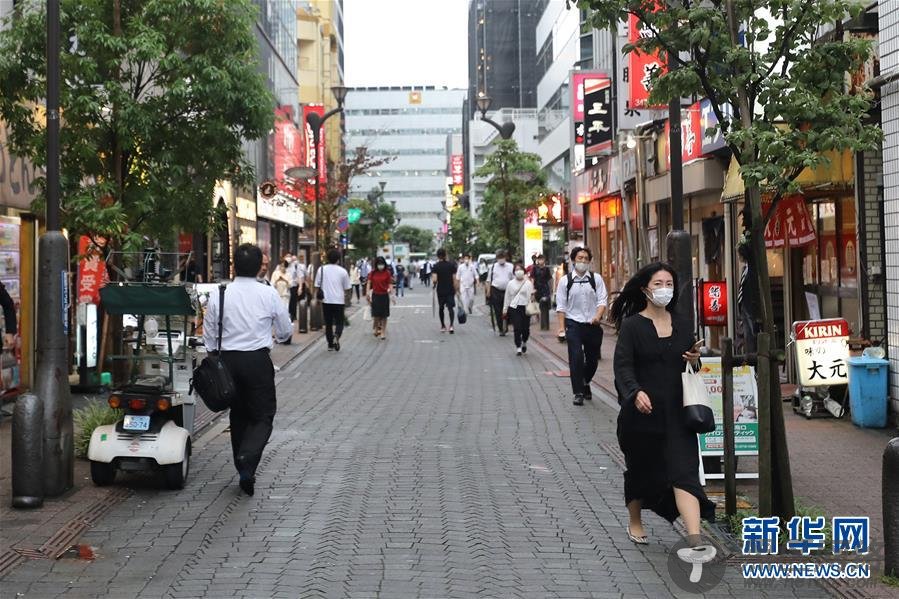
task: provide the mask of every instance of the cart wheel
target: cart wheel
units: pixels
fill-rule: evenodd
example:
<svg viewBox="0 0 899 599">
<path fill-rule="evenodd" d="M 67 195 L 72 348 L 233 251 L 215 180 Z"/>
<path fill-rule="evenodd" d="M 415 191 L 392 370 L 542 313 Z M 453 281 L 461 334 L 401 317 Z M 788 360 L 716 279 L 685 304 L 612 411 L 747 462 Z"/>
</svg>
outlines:
<svg viewBox="0 0 899 599">
<path fill-rule="evenodd" d="M 176 490 L 183 489 L 188 476 L 190 462 L 191 444 L 189 438 L 185 445 L 184 458 L 182 462 L 164 466 L 164 473 L 166 485 L 169 489 Z"/>
<path fill-rule="evenodd" d="M 91 478 L 95 485 L 100 486 L 106 486 L 114 482 L 116 471 L 114 465 L 111 463 L 106 463 L 95 461 L 90 461 Z"/>
</svg>

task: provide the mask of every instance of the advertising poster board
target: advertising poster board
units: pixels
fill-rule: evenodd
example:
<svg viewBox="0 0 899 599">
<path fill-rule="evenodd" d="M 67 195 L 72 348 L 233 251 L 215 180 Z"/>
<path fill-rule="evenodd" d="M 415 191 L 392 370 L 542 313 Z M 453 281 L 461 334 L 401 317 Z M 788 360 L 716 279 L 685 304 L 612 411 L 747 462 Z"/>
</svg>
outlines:
<svg viewBox="0 0 899 599">
<path fill-rule="evenodd" d="M 747 366 L 734 368 L 733 379 L 735 443 L 736 455 L 758 455 L 759 448 L 758 431 L 758 392 L 754 368 Z M 703 357 L 700 374 L 706 385 L 715 415 L 716 428 L 714 432 L 700 435 L 700 451 L 703 456 L 723 456 L 724 443 L 723 430 L 723 384 L 721 359 Z"/>
</svg>

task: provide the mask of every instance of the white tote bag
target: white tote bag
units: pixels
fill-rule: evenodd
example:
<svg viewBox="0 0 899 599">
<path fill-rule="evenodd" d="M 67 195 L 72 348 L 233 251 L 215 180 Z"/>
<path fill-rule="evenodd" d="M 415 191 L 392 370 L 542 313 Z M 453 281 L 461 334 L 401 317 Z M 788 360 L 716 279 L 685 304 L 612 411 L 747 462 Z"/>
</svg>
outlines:
<svg viewBox="0 0 899 599">
<path fill-rule="evenodd" d="M 687 361 L 684 371 L 681 375 L 682 381 L 684 416 L 684 423 L 688 429 L 696 433 L 709 433 L 715 430 L 715 421 L 711 403 L 705 383 L 699 373 L 693 371 L 691 364 Z"/>
</svg>

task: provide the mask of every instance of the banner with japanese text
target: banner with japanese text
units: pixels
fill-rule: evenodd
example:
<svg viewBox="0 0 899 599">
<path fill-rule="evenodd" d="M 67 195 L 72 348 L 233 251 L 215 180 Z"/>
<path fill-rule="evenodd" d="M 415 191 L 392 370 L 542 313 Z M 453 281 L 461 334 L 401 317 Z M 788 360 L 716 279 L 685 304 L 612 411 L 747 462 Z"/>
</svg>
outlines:
<svg viewBox="0 0 899 599">
<path fill-rule="evenodd" d="M 100 304 L 99 289 L 107 283 L 109 278 L 101 247 L 94 243 L 89 236 L 83 235 L 79 238 L 78 251 L 79 257 L 77 291 L 76 297 L 77 303 L 85 303 Z M 106 240 L 102 238 L 97 238 L 97 244 L 105 244 Z"/>
<path fill-rule="evenodd" d="M 765 245 L 767 249 L 781 248 L 788 244 L 790 248 L 797 248 L 813 243 L 816 239 L 816 230 L 803 196 L 798 194 L 784 197 L 778 204 L 773 215 L 769 219 L 764 231 Z M 772 203 L 770 198 L 763 198 L 762 207 L 764 215 L 769 211 Z"/>
<path fill-rule="evenodd" d="M 570 75 L 571 106 L 572 114 L 572 135 L 571 142 L 572 168 L 573 172 L 580 172 L 584 170 L 586 162 L 585 157 L 585 132 L 584 89 L 583 85 L 585 78 L 590 74 L 582 71 L 572 71 Z"/>
<path fill-rule="evenodd" d="M 587 76 L 583 82 L 584 98 L 585 156 L 596 156 L 611 152 L 613 135 L 611 93 L 611 79 L 603 74 Z"/>
<path fill-rule="evenodd" d="M 848 384 L 849 339 L 850 329 L 848 322 L 844 319 L 824 319 L 822 320 L 800 321 L 793 323 L 793 334 L 800 384 L 809 387 Z"/>
<path fill-rule="evenodd" d="M 629 79 L 630 105 L 631 109 L 656 108 L 663 108 L 663 106 L 649 104 L 649 96 L 652 88 L 651 79 L 655 71 L 660 70 L 663 74 L 666 69 L 657 53 L 647 53 L 635 50 L 628 55 L 629 67 Z M 628 42 L 635 45 L 641 37 L 653 37 L 651 30 L 642 26 L 642 22 L 632 13 L 629 18 L 628 29 Z"/>
<path fill-rule="evenodd" d="M 728 313 L 727 284 L 725 281 L 703 281 L 701 287 L 701 324 L 704 326 L 726 326 Z"/>
</svg>

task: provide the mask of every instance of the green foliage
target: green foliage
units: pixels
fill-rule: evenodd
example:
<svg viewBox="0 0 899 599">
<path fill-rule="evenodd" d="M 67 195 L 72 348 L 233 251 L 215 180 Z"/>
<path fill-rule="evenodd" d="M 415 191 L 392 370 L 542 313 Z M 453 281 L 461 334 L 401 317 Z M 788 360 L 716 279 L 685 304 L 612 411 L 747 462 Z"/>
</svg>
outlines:
<svg viewBox="0 0 899 599">
<path fill-rule="evenodd" d="M 580 0 L 580 7 L 593 9 L 592 24 L 600 28 L 612 28 L 633 13 L 654 36 L 643 37 L 634 45 L 627 45 L 625 51 L 659 52 L 663 60 L 673 56 L 679 68 L 654 76 L 651 102 L 665 105 L 671 97 L 706 97 L 710 100 L 728 144 L 741 166 L 741 173 L 747 187 L 761 185 L 780 194 L 797 189 L 796 178 L 806 167 L 815 167 L 828 161 L 823 152 L 848 150 L 857 151 L 873 148 L 882 135 L 877 125 L 867 124 L 866 115 L 872 105 L 869 91 L 846 89 L 846 73 L 855 72 L 871 53 L 871 41 L 856 39 L 818 39 L 821 31 L 850 16 L 857 16 L 864 6 L 854 0 L 734 0 L 709 2 L 693 0 L 671 3 L 663 10 L 655 11 L 656 0 Z M 740 45 L 737 24 L 745 33 L 746 44 Z M 732 9 L 732 21 L 728 17 L 728 8 Z"/>
<path fill-rule="evenodd" d="M 372 201 L 359 199 L 348 200 L 347 207 L 359 208 L 362 214 L 359 222 L 349 225 L 349 242 L 356 247 L 350 254 L 354 259 L 364 257 L 373 257 L 379 254 L 379 249 L 386 243 L 385 238 L 390 239 L 390 235 L 396 226 L 396 211 L 390 203 L 379 199 L 380 189 L 378 193 L 372 196 Z"/>
<path fill-rule="evenodd" d="M 514 140 L 503 140 L 496 143 L 496 148 L 486 159 L 484 164 L 475 173 L 475 177 L 491 177 L 485 189 L 484 200 L 478 212 L 482 232 L 488 247 L 509 249 L 515 257 L 520 255 L 521 242 L 520 235 L 521 226 L 527 210 L 535 208 L 541 199 L 551 191 L 545 186 L 546 176 L 542 170 L 539 156 L 533 153 L 521 152 Z"/>
<path fill-rule="evenodd" d="M 61 0 L 61 201 L 63 225 L 75 234 L 90 233 L 110 237 L 113 247 L 134 246 L 144 237 L 158 238 L 176 229 L 201 232 L 209 228 L 213 209 L 210 195 L 216 180 L 228 178 L 240 186 L 254 183 L 254 173 L 242 154 L 243 141 L 261 138 L 272 127 L 274 103 L 259 69 L 254 26 L 256 10 L 250 0 L 145 0 L 137 3 L 118 0 Z M 41 167 L 46 166 L 44 121 L 34 107 L 43 105 L 46 86 L 46 23 L 44 3 L 33 0 L 20 4 L 0 38 L 0 116 L 8 125 L 11 151 Z M 35 209 L 42 209 L 45 199 L 42 191 Z"/>
<path fill-rule="evenodd" d="M 881 580 L 885 585 L 893 587 L 899 587 L 899 576 L 891 575 L 882 575 Z"/>
<path fill-rule="evenodd" d="M 454 259 L 461 254 L 468 252 L 476 258 L 478 254 L 489 252 L 489 247 L 483 238 L 480 222 L 474 218 L 468 210 L 457 206 L 452 212 L 450 218 L 450 223 L 446 240 L 444 246 L 450 256 Z"/>
<path fill-rule="evenodd" d="M 119 409 L 114 409 L 104 402 L 97 400 L 92 400 L 84 407 L 73 411 L 73 420 L 76 433 L 74 440 L 75 455 L 82 458 L 86 457 L 92 433 L 99 426 L 114 424 L 123 416 L 124 412 Z"/>
<path fill-rule="evenodd" d="M 828 552 L 832 550 L 832 543 L 833 537 L 831 520 L 823 510 L 817 507 L 797 502 L 796 504 L 795 515 L 799 517 L 807 517 L 815 519 L 823 516 L 825 524 L 822 530 L 825 540 L 823 552 Z M 729 532 L 738 539 L 742 538 L 742 519 L 750 517 L 758 517 L 758 510 L 738 510 L 734 516 L 727 517 L 726 521 Z M 779 546 L 783 551 L 787 551 L 786 544 L 789 536 L 782 532 L 779 538 Z M 786 524 L 782 522 L 782 529 L 785 529 Z"/>
<path fill-rule="evenodd" d="M 410 247 L 410 252 L 424 252 L 429 253 L 432 251 L 434 243 L 434 235 L 433 231 L 409 225 L 399 225 L 394 232 L 393 239 L 397 242 L 408 243 Z"/>
</svg>

